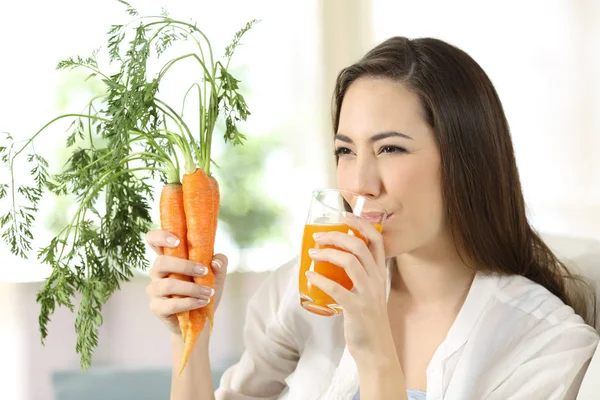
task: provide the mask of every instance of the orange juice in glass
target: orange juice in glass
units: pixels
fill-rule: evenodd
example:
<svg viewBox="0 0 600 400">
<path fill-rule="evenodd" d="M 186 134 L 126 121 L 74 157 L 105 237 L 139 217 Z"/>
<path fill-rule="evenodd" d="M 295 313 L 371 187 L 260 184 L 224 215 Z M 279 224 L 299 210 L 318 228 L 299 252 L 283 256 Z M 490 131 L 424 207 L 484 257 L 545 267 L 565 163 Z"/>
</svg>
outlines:
<svg viewBox="0 0 600 400">
<path fill-rule="evenodd" d="M 357 237 L 364 241 L 365 239 L 358 231 L 345 224 L 344 211 L 367 220 L 381 233 L 383 224 L 387 217 L 387 213 L 383 207 L 373 200 L 352 192 L 335 189 L 320 189 L 313 192 L 303 236 L 300 261 L 299 284 L 300 304 L 307 310 L 318 315 L 329 316 L 337 315 L 342 312 L 342 307 L 335 300 L 318 288 L 310 284 L 305 275 L 305 271 L 313 271 L 335 281 L 348 290 L 352 290 L 353 284 L 343 268 L 328 262 L 313 261 L 308 254 L 308 249 L 321 247 L 314 242 L 313 234 L 317 232 L 329 232 L 334 231 L 343 232 Z M 336 248 L 333 246 L 323 246 L 323 248 Z"/>
</svg>

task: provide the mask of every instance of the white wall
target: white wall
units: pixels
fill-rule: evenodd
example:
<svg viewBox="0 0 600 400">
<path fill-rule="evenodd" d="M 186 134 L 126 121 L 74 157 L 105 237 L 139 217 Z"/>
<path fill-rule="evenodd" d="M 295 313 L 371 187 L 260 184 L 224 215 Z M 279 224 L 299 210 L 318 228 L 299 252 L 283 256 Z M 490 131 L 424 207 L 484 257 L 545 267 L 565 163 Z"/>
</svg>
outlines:
<svg viewBox="0 0 600 400">
<path fill-rule="evenodd" d="M 26 340 L 24 340 L 25 329 L 18 315 L 18 307 L 17 288 L 13 285 L 6 283 L 0 282 L 0 373 L 2 377 L 0 381 L 0 398 L 5 399 L 25 399 L 25 381 L 23 372 L 25 371 L 24 349 Z"/>
</svg>

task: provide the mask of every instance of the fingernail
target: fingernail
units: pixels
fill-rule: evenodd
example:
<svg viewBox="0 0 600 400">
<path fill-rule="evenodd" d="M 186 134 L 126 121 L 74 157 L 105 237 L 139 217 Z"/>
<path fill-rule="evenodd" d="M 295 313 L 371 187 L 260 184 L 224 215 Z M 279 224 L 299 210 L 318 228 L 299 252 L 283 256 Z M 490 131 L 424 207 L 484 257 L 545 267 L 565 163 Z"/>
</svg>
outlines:
<svg viewBox="0 0 600 400">
<path fill-rule="evenodd" d="M 205 306 L 209 304 L 210 303 L 210 299 L 198 299 L 197 304 L 200 306 Z"/>
<path fill-rule="evenodd" d="M 206 275 L 207 271 L 207 268 L 200 264 L 197 264 L 193 269 L 194 274 L 201 276 Z"/>
<path fill-rule="evenodd" d="M 222 261 L 218 259 L 214 259 L 211 264 L 212 267 L 218 269 L 222 268 Z"/>
<path fill-rule="evenodd" d="M 315 276 L 315 273 L 312 271 L 307 271 L 306 270 L 305 275 L 308 279 L 310 279 Z"/>
<path fill-rule="evenodd" d="M 318 254 L 319 251 L 320 250 L 315 248 L 311 248 L 308 250 L 309 256 L 314 256 L 314 255 Z"/>
<path fill-rule="evenodd" d="M 203 286 L 200 288 L 200 292 L 205 295 L 211 296 L 211 297 L 213 296 L 215 292 L 213 288 Z"/>
<path fill-rule="evenodd" d="M 173 236 L 168 236 L 166 240 L 167 244 L 168 244 L 173 247 L 175 247 L 179 245 L 180 241 L 179 239 Z"/>
<path fill-rule="evenodd" d="M 313 238 L 316 240 L 318 240 L 324 237 L 325 235 L 326 234 L 322 232 L 318 232 L 313 234 Z"/>
</svg>

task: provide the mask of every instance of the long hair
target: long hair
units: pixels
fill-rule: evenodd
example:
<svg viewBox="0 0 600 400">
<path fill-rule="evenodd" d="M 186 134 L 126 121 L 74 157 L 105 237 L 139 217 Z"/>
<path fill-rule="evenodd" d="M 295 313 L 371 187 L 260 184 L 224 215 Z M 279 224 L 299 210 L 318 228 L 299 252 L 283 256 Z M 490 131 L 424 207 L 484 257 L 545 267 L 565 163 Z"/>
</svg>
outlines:
<svg viewBox="0 0 600 400">
<path fill-rule="evenodd" d="M 338 130 L 341 105 L 348 87 L 357 79 L 363 77 L 385 78 L 402 83 L 419 96 L 426 121 L 433 129 L 441 157 L 441 182 L 446 217 L 457 249 L 475 263 L 478 269 L 510 275 L 521 275 L 543 286 L 572 308 L 590 325 L 595 326 L 596 311 L 595 292 L 583 278 L 572 273 L 553 253 L 529 224 L 508 124 L 501 102 L 493 85 L 484 71 L 467 53 L 441 40 L 426 38 L 410 40 L 403 37 L 393 37 L 378 45 L 357 62 L 339 72 L 333 97 L 333 119 L 334 133 Z"/>
</svg>

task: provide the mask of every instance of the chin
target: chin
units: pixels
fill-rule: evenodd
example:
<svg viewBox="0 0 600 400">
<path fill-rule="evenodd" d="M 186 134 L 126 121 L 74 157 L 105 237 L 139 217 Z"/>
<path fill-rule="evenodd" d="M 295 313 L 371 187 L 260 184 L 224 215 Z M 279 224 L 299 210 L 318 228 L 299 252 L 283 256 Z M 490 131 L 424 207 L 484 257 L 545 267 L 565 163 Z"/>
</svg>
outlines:
<svg viewBox="0 0 600 400">
<path fill-rule="evenodd" d="M 405 240 L 396 233 L 384 232 L 383 236 L 384 246 L 384 250 L 386 258 L 394 257 L 408 252 L 412 250 L 415 246 L 412 246 Z"/>
</svg>

